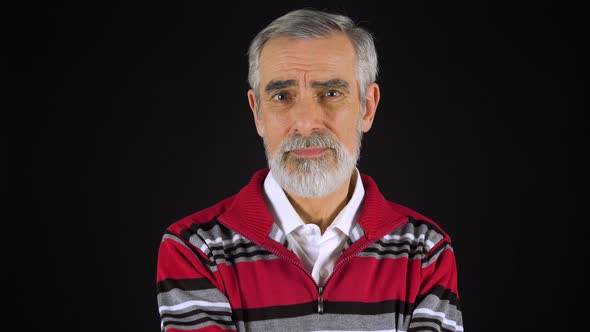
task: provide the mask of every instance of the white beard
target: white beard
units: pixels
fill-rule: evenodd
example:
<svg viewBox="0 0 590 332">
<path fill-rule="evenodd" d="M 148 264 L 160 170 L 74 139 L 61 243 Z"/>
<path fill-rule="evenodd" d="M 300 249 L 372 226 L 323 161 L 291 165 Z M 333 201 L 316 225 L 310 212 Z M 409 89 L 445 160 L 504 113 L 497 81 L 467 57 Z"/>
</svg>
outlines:
<svg viewBox="0 0 590 332">
<path fill-rule="evenodd" d="M 314 132 L 309 137 L 304 137 L 299 134 L 290 136 L 283 140 L 273 155 L 270 157 L 265 138 L 264 144 L 269 166 L 274 178 L 284 190 L 302 197 L 315 198 L 324 196 L 335 191 L 343 185 L 352 175 L 359 157 L 362 131 L 358 130 L 358 143 L 352 154 L 336 139 L 326 131 Z M 302 158 L 294 156 L 290 151 L 308 147 L 324 147 L 329 149 L 324 155 L 314 158 Z"/>
</svg>

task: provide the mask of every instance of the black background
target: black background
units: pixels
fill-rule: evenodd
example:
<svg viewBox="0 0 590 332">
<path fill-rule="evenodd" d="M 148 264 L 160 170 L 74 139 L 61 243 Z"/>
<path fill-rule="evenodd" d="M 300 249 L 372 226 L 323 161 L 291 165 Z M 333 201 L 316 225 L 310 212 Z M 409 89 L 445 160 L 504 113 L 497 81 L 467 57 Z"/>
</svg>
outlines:
<svg viewBox="0 0 590 332">
<path fill-rule="evenodd" d="M 32 227 L 21 242 L 11 278 L 26 280 L 33 294 L 16 297 L 13 303 L 30 317 L 18 324 L 76 331 L 158 331 L 159 325 L 155 292 L 156 253 L 165 228 L 177 219 L 208 206 L 238 191 L 256 170 L 266 166 L 261 139 L 257 136 L 247 101 L 247 48 L 254 35 L 273 19 L 292 9 L 310 6 L 346 14 L 374 33 L 380 62 L 379 82 L 382 95 L 373 129 L 364 137 L 359 169 L 375 179 L 386 197 L 433 218 L 453 237 L 457 260 L 466 331 L 565 331 L 575 326 L 577 305 L 570 299 L 582 289 L 571 272 L 584 263 L 575 247 L 585 240 L 581 229 L 584 191 L 582 166 L 584 125 L 582 113 L 587 105 L 582 89 L 586 22 L 581 8 L 574 4 L 546 2 L 400 2 L 370 1 L 348 2 L 304 1 L 244 3 L 188 1 L 184 2 L 57 3 L 32 5 L 9 33 L 28 51 L 27 76 L 20 78 L 28 83 L 26 138 L 31 144 L 30 162 L 25 169 L 30 176 L 32 196 L 28 201 Z"/>
</svg>

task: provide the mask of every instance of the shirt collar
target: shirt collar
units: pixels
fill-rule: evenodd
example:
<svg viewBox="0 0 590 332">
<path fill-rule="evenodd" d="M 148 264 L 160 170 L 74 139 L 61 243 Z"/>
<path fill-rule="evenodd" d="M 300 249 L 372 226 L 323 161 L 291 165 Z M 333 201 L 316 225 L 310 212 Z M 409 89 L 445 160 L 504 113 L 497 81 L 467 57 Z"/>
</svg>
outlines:
<svg viewBox="0 0 590 332">
<path fill-rule="evenodd" d="M 264 182 L 264 187 L 265 199 L 276 224 L 281 228 L 286 235 L 305 224 L 289 201 L 284 191 L 272 176 L 272 172 L 268 172 Z M 332 223 L 328 228 L 337 228 L 349 237 L 351 230 L 356 223 L 360 211 L 360 207 L 365 193 L 364 187 L 360 176 L 360 172 L 355 168 L 356 179 L 355 187 L 351 198 L 344 208 L 339 213 Z"/>
<path fill-rule="evenodd" d="M 328 229 L 332 227 L 340 229 L 343 233 L 349 236 L 352 229 L 357 222 L 360 212 L 360 208 L 365 192 L 360 175 L 360 172 L 355 167 L 356 180 L 355 187 L 352 195 L 349 201 L 345 206 L 339 213 L 332 223 L 328 228 Z"/>
</svg>

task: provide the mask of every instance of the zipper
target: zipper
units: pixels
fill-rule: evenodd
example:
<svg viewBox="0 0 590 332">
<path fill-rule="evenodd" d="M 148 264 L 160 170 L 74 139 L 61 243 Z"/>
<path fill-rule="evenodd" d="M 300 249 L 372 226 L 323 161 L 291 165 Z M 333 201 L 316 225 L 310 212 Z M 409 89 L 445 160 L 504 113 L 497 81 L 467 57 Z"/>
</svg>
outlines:
<svg viewBox="0 0 590 332">
<path fill-rule="evenodd" d="M 328 285 L 326 284 L 331 280 L 335 273 L 339 270 L 341 266 L 354 257 L 375 241 L 367 241 L 366 243 L 362 245 L 353 252 L 345 257 L 338 261 L 337 262 L 332 272 L 329 277 L 325 282 L 324 285 Z"/>
<path fill-rule="evenodd" d="M 325 282 L 323 287 L 318 285 L 318 284 L 309 272 L 305 268 L 301 263 L 297 261 L 285 256 L 277 250 L 269 246 L 262 246 L 266 249 L 288 262 L 293 264 L 298 267 L 308 275 L 314 283 L 318 292 L 318 299 L 317 314 L 324 314 L 324 305 L 326 301 L 323 298 L 323 294 L 325 286 L 332 278 L 335 273 L 339 270 L 341 266 L 354 257 L 372 243 L 375 241 L 368 241 L 362 245 L 353 252 L 342 259 L 338 261 L 329 277 Z"/>
<path fill-rule="evenodd" d="M 266 249 L 288 262 L 293 264 L 298 267 L 308 275 L 315 285 L 318 292 L 318 305 L 317 309 L 319 314 L 323 314 L 324 310 L 324 304 L 323 295 L 324 287 L 318 285 L 318 284 L 309 272 L 305 268 L 301 263 L 297 261 L 285 256 L 277 250 L 271 247 L 263 246 Z"/>
<path fill-rule="evenodd" d="M 255 243 L 265 249 L 266 249 L 282 259 L 296 266 L 304 272 L 311 279 L 315 286 L 318 292 L 318 313 L 323 315 L 324 309 L 324 304 L 323 295 L 324 287 L 319 286 L 313 277 L 310 272 L 307 271 L 300 261 L 294 260 L 284 255 L 278 250 L 269 245 L 264 245 L 261 243 Z M 220 220 L 218 220 L 228 228 L 233 229 L 226 225 Z M 247 238 L 249 238 L 244 235 L 241 235 Z"/>
<path fill-rule="evenodd" d="M 320 287 L 322 286 L 318 287 L 318 312 L 319 314 L 323 314 L 324 310 L 324 306 L 323 293 L 324 287 Z"/>
</svg>

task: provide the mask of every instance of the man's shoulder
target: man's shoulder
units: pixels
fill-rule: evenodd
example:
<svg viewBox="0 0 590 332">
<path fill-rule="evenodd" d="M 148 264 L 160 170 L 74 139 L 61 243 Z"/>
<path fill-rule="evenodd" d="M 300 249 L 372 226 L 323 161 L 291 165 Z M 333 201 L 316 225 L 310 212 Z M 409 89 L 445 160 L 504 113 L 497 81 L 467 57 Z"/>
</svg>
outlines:
<svg viewBox="0 0 590 332">
<path fill-rule="evenodd" d="M 385 234 L 396 237 L 401 233 L 412 233 L 416 236 L 423 238 L 428 235 L 435 235 L 449 240 L 449 237 L 437 223 L 431 219 L 411 208 L 388 199 L 381 193 L 376 182 L 369 175 L 361 173 L 362 182 L 365 188 L 365 202 L 362 211 L 364 218 L 362 225 L 365 231 L 370 233 L 370 235 L 379 237 Z"/>
<path fill-rule="evenodd" d="M 433 236 L 443 238 L 450 242 L 450 237 L 439 224 L 432 219 L 413 209 L 398 203 L 390 201 L 387 201 L 390 207 L 408 218 L 405 224 L 391 233 L 389 234 L 398 233 L 405 233 L 409 232 L 414 233 L 415 236 L 427 236 L 425 237 Z"/>
<path fill-rule="evenodd" d="M 268 172 L 268 168 L 257 171 L 253 174 L 249 182 L 238 192 L 222 200 L 215 204 L 192 213 L 169 225 L 167 231 L 177 234 L 195 227 L 200 228 L 211 228 L 219 223 L 218 219 L 221 215 L 227 217 L 230 228 L 237 226 L 232 222 L 236 215 L 242 215 L 244 211 L 250 209 L 261 210 L 262 199 L 260 188 Z"/>
<path fill-rule="evenodd" d="M 424 237 L 428 233 L 431 235 L 438 234 L 437 236 L 450 240 L 449 235 L 432 219 L 414 209 L 391 200 L 382 195 L 375 181 L 368 174 L 361 174 L 367 195 L 372 198 L 372 202 L 379 201 L 382 203 L 371 205 L 377 207 L 381 206 L 385 208 L 380 211 L 388 211 L 384 213 L 391 217 L 400 218 L 404 218 L 405 222 L 394 224 L 393 229 L 390 229 L 389 234 L 409 232 L 415 233 L 416 236 Z"/>
<path fill-rule="evenodd" d="M 237 194 L 231 196 L 226 198 L 215 204 L 197 211 L 186 216 L 185 216 L 169 225 L 167 230 L 173 233 L 179 234 L 192 227 L 198 227 L 213 223 L 218 223 L 217 218 L 225 212 L 232 204 L 235 199 Z"/>
<path fill-rule="evenodd" d="M 412 218 L 418 220 L 422 220 L 429 223 L 435 224 L 435 223 L 432 219 L 413 209 L 407 206 L 400 204 L 400 203 L 389 200 L 387 200 L 387 202 L 391 208 L 401 214 Z"/>
</svg>

